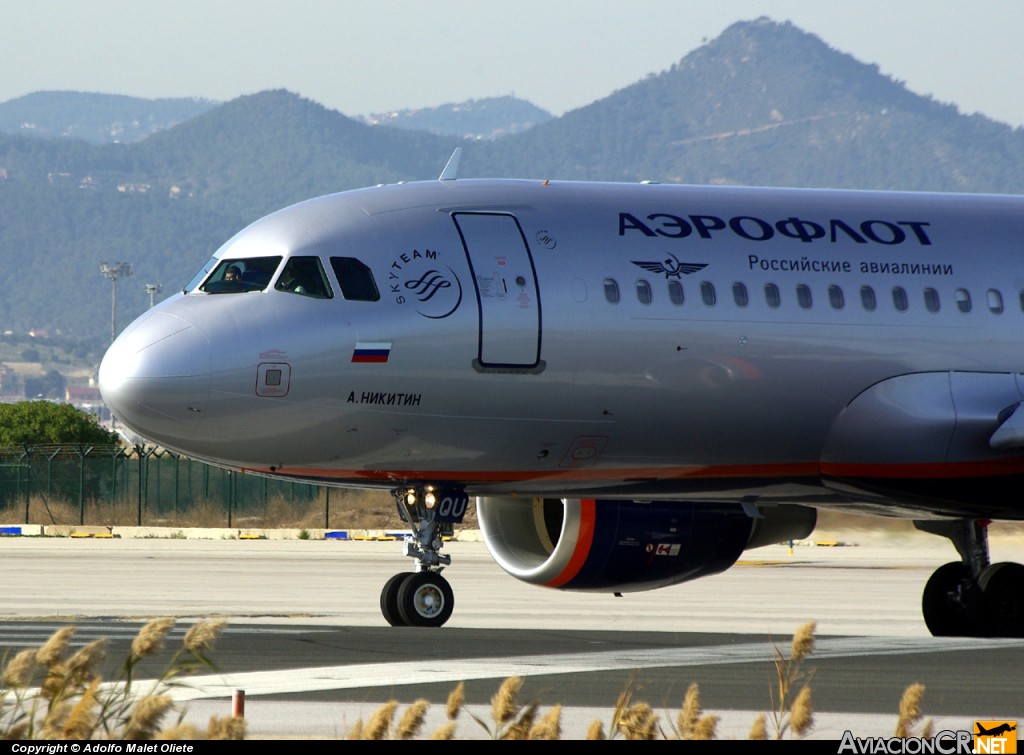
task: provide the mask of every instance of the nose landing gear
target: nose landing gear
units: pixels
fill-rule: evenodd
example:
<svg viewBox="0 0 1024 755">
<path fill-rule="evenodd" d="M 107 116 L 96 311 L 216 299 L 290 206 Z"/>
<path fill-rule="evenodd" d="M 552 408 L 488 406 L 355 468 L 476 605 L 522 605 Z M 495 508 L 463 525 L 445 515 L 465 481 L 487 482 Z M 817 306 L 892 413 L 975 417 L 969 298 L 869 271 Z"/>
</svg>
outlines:
<svg viewBox="0 0 1024 755">
<path fill-rule="evenodd" d="M 392 491 L 400 518 L 410 526 L 412 534 L 406 536 L 403 546 L 403 554 L 416 560 L 415 570 L 394 575 L 385 583 L 380 596 L 381 611 L 386 621 L 393 626 L 441 627 L 450 619 L 454 608 L 454 596 L 450 584 L 441 574 L 442 569 L 451 563 L 451 557 L 440 552 L 445 538 L 453 535 L 454 525 L 462 521 L 468 506 L 468 497 L 462 490 L 442 490 L 429 485 L 396 489 Z"/>
</svg>

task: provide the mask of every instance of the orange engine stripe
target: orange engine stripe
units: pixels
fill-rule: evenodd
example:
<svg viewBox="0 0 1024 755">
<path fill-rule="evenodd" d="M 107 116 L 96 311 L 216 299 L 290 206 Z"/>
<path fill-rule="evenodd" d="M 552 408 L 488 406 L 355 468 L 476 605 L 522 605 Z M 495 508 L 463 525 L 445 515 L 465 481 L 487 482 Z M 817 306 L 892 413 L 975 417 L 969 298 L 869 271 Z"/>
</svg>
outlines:
<svg viewBox="0 0 1024 755">
<path fill-rule="evenodd" d="M 583 567 L 589 554 L 596 528 L 596 499 L 580 499 L 580 525 L 574 550 L 569 562 L 561 574 L 545 585 L 549 587 L 561 587 L 573 579 Z"/>
</svg>

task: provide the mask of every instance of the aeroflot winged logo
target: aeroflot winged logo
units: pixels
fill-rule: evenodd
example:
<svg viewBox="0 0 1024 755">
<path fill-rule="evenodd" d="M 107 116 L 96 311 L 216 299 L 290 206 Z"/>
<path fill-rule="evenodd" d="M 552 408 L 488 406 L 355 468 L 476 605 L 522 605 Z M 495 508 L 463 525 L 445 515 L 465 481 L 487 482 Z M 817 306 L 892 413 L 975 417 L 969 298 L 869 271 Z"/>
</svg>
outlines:
<svg viewBox="0 0 1024 755">
<path fill-rule="evenodd" d="M 641 261 L 633 260 L 632 263 L 653 273 L 665 274 L 666 279 L 673 278 L 679 279 L 683 275 L 688 275 L 701 270 L 708 266 L 706 263 L 682 263 L 673 254 L 669 253 L 661 262 Z"/>
<path fill-rule="evenodd" d="M 389 269 L 388 289 L 397 304 L 413 304 L 420 315 L 430 319 L 443 319 L 454 313 L 462 302 L 462 284 L 453 269 L 440 261 L 440 252 L 429 249 L 415 249 L 398 255 Z"/>
</svg>

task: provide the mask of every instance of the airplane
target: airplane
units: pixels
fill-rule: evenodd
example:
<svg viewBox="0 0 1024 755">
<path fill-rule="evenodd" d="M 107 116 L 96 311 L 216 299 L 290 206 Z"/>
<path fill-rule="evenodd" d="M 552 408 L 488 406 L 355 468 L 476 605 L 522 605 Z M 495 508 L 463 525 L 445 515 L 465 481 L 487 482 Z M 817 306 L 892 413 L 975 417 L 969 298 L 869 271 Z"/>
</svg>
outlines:
<svg viewBox="0 0 1024 755">
<path fill-rule="evenodd" d="M 402 550 L 415 564 L 382 586 L 380 611 L 391 626 L 441 627 L 455 609 L 444 544 L 473 502 L 486 548 L 500 567 L 517 580 L 553 589 L 620 594 L 668 586 L 724 572 L 748 549 L 809 536 L 820 508 L 912 520 L 919 530 L 949 538 L 960 557 L 938 567 L 923 589 L 922 618 L 935 636 L 1023 636 L 1024 565 L 990 561 L 987 528 L 993 520 L 1023 520 L 1020 486 L 1024 478 L 1024 198 L 1014 196 L 457 177 L 458 149 L 437 179 L 353 189 L 302 201 L 253 222 L 224 243 L 185 287 L 132 322 L 108 349 L 98 373 L 102 397 L 122 425 L 161 447 L 244 473 L 331 486 L 389 490 L 409 531 Z"/>
<path fill-rule="evenodd" d="M 979 721 L 975 723 L 977 730 L 976 735 L 981 736 L 992 736 L 997 737 L 1012 731 L 1016 730 L 1016 725 L 1011 725 L 1008 723 L 1002 723 L 989 730 L 982 726 Z"/>
</svg>

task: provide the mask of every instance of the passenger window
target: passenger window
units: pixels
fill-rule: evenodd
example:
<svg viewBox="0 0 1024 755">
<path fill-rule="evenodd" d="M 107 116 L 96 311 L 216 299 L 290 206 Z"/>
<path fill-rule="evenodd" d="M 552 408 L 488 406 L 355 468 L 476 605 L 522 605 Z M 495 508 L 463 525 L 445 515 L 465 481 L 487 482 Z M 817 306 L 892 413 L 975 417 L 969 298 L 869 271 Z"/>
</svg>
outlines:
<svg viewBox="0 0 1024 755">
<path fill-rule="evenodd" d="M 781 299 L 779 287 L 775 284 L 771 283 L 767 283 L 764 287 L 765 300 L 767 305 L 771 308 L 778 308 L 781 303 Z"/>
<path fill-rule="evenodd" d="M 833 309 L 840 310 L 844 308 L 845 303 L 843 291 L 838 285 L 830 285 L 828 291 L 830 303 Z"/>
<path fill-rule="evenodd" d="M 684 293 L 683 288 L 680 282 L 674 280 L 668 282 L 668 289 L 670 301 L 675 305 L 682 305 L 684 302 Z"/>
<path fill-rule="evenodd" d="M 988 289 L 987 296 L 988 306 L 991 312 L 995 314 L 1001 314 L 1004 309 L 1003 299 L 1001 294 L 1002 293 L 995 289 Z"/>
<path fill-rule="evenodd" d="M 341 289 L 342 296 L 348 301 L 376 301 L 380 299 L 379 291 L 372 273 L 368 266 L 357 259 L 344 257 L 331 257 L 330 262 Z"/>
<path fill-rule="evenodd" d="M 642 304 L 649 305 L 652 301 L 652 289 L 647 281 L 642 279 L 636 281 L 636 294 L 638 301 Z"/>
<path fill-rule="evenodd" d="M 966 289 L 958 288 L 955 293 L 956 304 L 960 312 L 965 313 L 969 313 L 972 307 L 970 294 Z"/>
<path fill-rule="evenodd" d="M 704 305 L 710 306 L 716 306 L 717 297 L 714 285 L 708 281 L 701 282 L 701 294 Z"/>
<path fill-rule="evenodd" d="M 735 304 L 739 307 L 744 307 L 748 306 L 749 300 L 747 288 L 742 282 L 735 282 L 732 287 L 734 300 Z"/>
<path fill-rule="evenodd" d="M 221 261 L 198 290 L 213 294 L 254 292 L 264 290 L 281 262 L 282 256 L 273 257 L 262 257 L 227 259 Z"/>
<path fill-rule="evenodd" d="M 616 281 L 610 278 L 606 278 L 603 283 L 605 296 L 606 300 L 610 303 L 615 304 L 619 303 L 620 297 L 619 287 Z"/>
<path fill-rule="evenodd" d="M 796 289 L 798 303 L 801 308 L 808 309 L 812 307 L 813 303 L 811 289 L 805 284 L 799 284 Z"/>
<path fill-rule="evenodd" d="M 927 287 L 924 291 L 924 300 L 927 311 L 932 312 L 938 312 L 940 308 L 940 304 L 938 292 L 933 288 Z"/>
<path fill-rule="evenodd" d="M 867 311 L 875 311 L 877 304 L 875 293 L 872 287 L 868 286 L 862 286 L 860 290 L 861 301 L 863 308 Z"/>
<path fill-rule="evenodd" d="M 313 256 L 295 256 L 288 260 L 275 285 L 276 290 L 322 299 L 333 298 L 333 293 L 329 286 L 319 257 Z"/>
<path fill-rule="evenodd" d="M 893 305 L 897 311 L 904 312 L 908 310 L 908 298 L 904 288 L 897 286 L 892 289 L 892 293 Z"/>
</svg>

